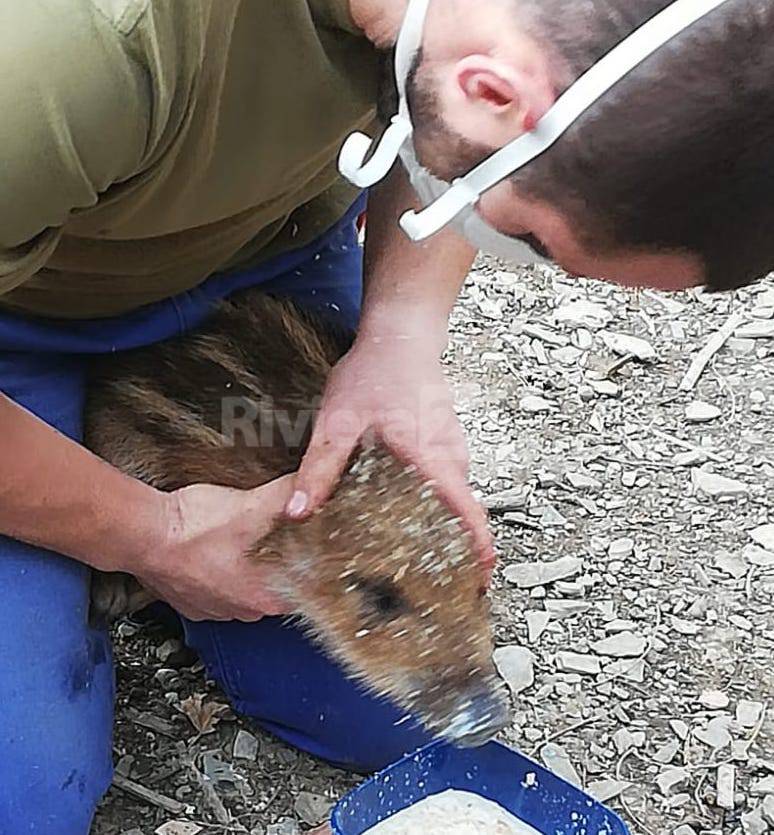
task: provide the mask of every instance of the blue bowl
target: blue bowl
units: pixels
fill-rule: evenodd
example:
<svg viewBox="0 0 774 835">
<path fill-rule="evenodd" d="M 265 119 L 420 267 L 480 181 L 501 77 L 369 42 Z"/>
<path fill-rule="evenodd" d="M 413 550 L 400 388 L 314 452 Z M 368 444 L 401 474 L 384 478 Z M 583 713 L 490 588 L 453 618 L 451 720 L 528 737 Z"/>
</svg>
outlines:
<svg viewBox="0 0 774 835">
<path fill-rule="evenodd" d="M 629 830 L 618 816 L 577 788 L 520 754 L 498 743 L 491 743 L 479 749 L 458 749 L 442 742 L 437 742 L 391 766 L 346 796 L 334 809 L 331 823 L 335 835 L 360 835 L 385 819 L 427 797 L 451 789 L 472 792 L 497 803 L 544 835 L 629 835 Z"/>
</svg>

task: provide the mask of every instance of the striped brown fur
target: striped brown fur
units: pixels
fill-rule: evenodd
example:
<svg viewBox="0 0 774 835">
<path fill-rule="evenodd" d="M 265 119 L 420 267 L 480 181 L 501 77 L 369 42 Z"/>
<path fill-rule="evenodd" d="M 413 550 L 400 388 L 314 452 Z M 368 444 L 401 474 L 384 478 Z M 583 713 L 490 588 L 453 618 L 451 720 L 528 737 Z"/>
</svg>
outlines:
<svg viewBox="0 0 774 835">
<path fill-rule="evenodd" d="M 312 633 L 355 677 L 420 716 L 429 727 L 462 741 L 475 741 L 504 721 L 491 660 L 491 637 L 481 571 L 467 534 L 419 476 L 378 445 L 360 449 L 327 506 L 306 523 L 284 525 L 245 557 L 265 561 L 272 568 L 274 588 L 289 599 Z M 303 314 L 291 305 L 252 291 L 224 303 L 198 332 L 154 346 L 105 358 L 94 371 L 87 411 L 87 443 L 92 449 L 121 470 L 166 491 L 198 482 L 246 489 L 256 487 L 297 468 L 309 438 L 310 422 L 295 440 L 291 434 L 307 411 L 315 409 L 332 366 L 348 348 L 349 340 L 326 323 Z M 222 424 L 224 398 L 245 398 L 254 403 L 269 434 L 255 447 L 240 432 L 231 437 Z M 92 605 L 96 614 L 116 615 L 139 592 L 120 578 L 95 577 Z M 471 710 L 486 701 L 491 710 Z"/>
</svg>

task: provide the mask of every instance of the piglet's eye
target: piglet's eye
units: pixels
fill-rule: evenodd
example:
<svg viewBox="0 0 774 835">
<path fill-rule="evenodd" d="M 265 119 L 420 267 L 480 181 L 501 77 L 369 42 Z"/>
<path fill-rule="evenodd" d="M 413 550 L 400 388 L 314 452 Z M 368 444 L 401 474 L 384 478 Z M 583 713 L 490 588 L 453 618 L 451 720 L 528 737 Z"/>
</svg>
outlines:
<svg viewBox="0 0 774 835">
<path fill-rule="evenodd" d="M 361 579 L 358 583 L 358 588 L 363 598 L 364 604 L 370 615 L 377 617 L 382 620 L 388 620 L 396 618 L 409 610 L 409 603 L 395 584 L 388 580 L 371 580 Z"/>
</svg>

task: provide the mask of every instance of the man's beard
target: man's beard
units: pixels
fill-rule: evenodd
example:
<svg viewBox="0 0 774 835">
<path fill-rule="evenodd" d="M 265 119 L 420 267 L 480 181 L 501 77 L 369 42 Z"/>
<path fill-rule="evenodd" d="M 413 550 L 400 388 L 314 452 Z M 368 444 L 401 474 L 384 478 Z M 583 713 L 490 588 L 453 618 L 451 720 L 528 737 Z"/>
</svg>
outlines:
<svg viewBox="0 0 774 835">
<path fill-rule="evenodd" d="M 414 60 L 407 82 L 407 95 L 414 131 L 414 144 L 418 160 L 427 170 L 440 179 L 450 182 L 467 174 L 492 154 L 494 149 L 470 141 L 450 128 L 443 119 L 438 94 L 432 89 L 428 79 L 422 80 L 420 76 L 424 57 L 421 49 Z M 395 49 L 382 52 L 377 107 L 380 120 L 385 127 L 399 110 L 399 96 L 395 68 Z"/>
</svg>

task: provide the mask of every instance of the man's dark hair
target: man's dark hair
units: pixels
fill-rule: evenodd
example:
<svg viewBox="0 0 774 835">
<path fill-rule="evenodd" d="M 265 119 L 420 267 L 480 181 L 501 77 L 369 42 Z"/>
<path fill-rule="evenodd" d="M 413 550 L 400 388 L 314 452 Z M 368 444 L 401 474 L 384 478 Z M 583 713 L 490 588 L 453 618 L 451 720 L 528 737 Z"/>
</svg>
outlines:
<svg viewBox="0 0 774 835">
<path fill-rule="evenodd" d="M 623 247 L 686 251 L 702 258 L 709 288 L 722 291 L 749 284 L 774 268 L 774 0 L 731 0 L 666 45 L 616 86 L 585 114 L 554 147 L 512 178 L 520 193 L 550 203 L 568 217 L 588 247 L 603 251 Z M 513 0 L 522 24 L 553 56 L 560 87 L 566 87 L 619 42 L 670 3 L 665 0 Z"/>
</svg>

